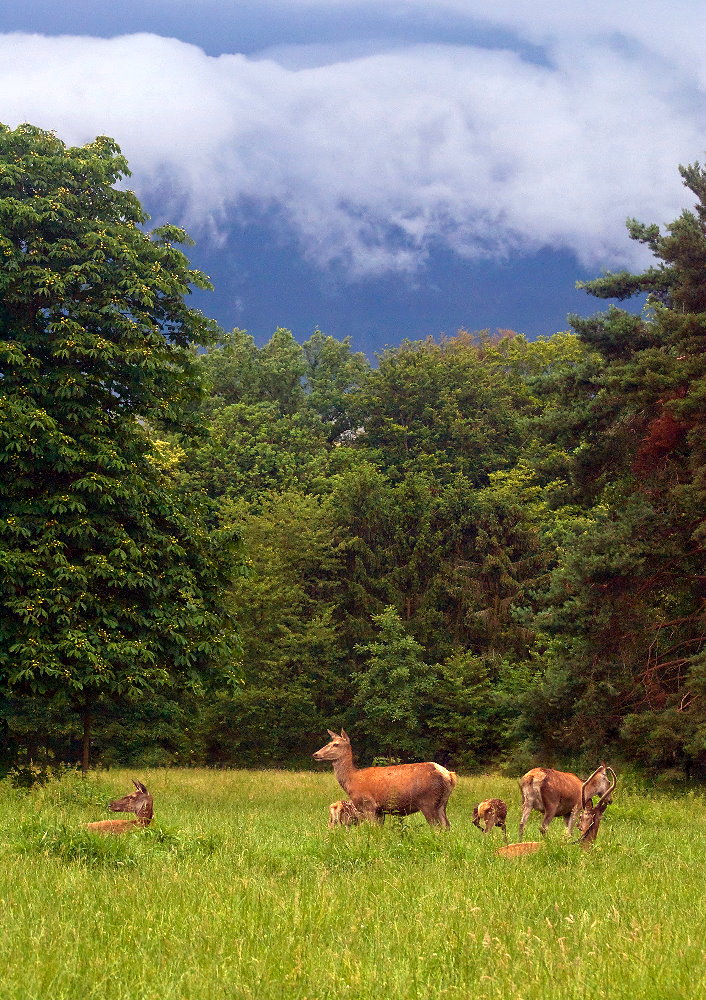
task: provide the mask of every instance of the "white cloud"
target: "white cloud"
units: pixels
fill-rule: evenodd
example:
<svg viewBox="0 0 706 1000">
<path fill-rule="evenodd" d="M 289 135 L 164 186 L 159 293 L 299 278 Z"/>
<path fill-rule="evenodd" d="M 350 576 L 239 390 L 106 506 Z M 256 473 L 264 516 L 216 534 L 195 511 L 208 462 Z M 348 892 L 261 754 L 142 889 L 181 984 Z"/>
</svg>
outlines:
<svg viewBox="0 0 706 1000">
<path fill-rule="evenodd" d="M 571 249 L 582 263 L 601 267 L 629 262 L 636 249 L 627 239 L 623 222 L 629 214 L 648 221 L 668 221 L 688 202 L 675 167 L 703 154 L 704 57 L 690 44 L 671 57 L 667 49 L 674 28 L 660 22 L 659 54 L 647 50 L 646 29 L 616 44 L 622 20 L 595 19 L 579 45 L 563 6 L 552 4 L 542 26 L 521 13 L 520 5 L 504 2 L 494 9 L 493 18 L 532 41 L 548 45 L 548 65 L 530 64 L 514 53 L 472 47 L 420 45 L 364 55 L 354 50 L 286 61 L 230 55 L 211 58 L 193 45 L 145 34 L 109 39 L 0 35 L 0 119 L 11 125 L 26 121 L 55 130 L 69 143 L 82 143 L 103 132 L 116 138 L 131 162 L 133 186 L 149 206 L 168 197 L 168 216 L 180 218 L 194 234 L 226 232 L 231 218 L 253 204 L 278 208 L 298 232 L 306 253 L 321 265 L 340 263 L 355 275 L 416 267 L 431 244 L 444 244 L 465 255 L 498 254 L 512 248 L 551 246 Z M 481 14 L 478 0 L 463 0 L 465 12 Z M 461 8 L 461 0 L 442 0 L 434 7 Z"/>
</svg>

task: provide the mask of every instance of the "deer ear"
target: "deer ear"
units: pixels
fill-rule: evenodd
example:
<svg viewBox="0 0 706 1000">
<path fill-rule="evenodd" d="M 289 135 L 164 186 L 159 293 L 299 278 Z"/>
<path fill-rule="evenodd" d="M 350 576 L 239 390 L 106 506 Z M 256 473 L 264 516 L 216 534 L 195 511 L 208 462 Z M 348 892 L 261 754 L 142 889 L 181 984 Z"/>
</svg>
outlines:
<svg viewBox="0 0 706 1000">
<path fill-rule="evenodd" d="M 145 794 L 149 794 L 144 784 L 133 779 L 133 783 L 137 790 Z"/>
<path fill-rule="evenodd" d="M 327 732 L 332 739 L 334 739 L 338 738 L 338 734 L 327 728 Z"/>
<path fill-rule="evenodd" d="M 350 742 L 348 735 L 344 729 L 341 729 L 341 738 L 342 738 L 347 741 Z"/>
</svg>

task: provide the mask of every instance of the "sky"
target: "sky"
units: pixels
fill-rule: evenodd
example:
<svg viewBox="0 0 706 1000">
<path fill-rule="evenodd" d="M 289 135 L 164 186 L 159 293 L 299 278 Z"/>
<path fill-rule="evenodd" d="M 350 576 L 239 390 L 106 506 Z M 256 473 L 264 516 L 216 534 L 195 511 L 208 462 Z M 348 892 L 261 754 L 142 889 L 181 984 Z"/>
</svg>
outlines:
<svg viewBox="0 0 706 1000">
<path fill-rule="evenodd" d="M 68 145 L 83 144 L 104 133 L 116 139 L 131 164 L 131 185 L 154 221 L 182 224 L 196 241 L 188 257 L 211 277 L 216 291 L 194 294 L 194 303 L 228 329 L 238 325 L 262 343 L 281 325 L 303 341 L 317 328 L 371 355 L 402 340 L 480 329 L 513 329 L 532 338 L 568 328 L 567 313 L 589 314 L 606 306 L 574 286 L 607 270 L 638 269 L 649 261 L 645 249 L 628 238 L 626 218 L 665 225 L 694 201 L 679 177 L 678 165 L 704 160 L 706 145 L 706 6 L 699 0 L 586 0 L 574 5 L 552 0 L 537 5 L 518 0 L 317 0 L 5 0 L 0 6 L 0 120 L 12 127 L 24 121 L 55 131 Z"/>
</svg>

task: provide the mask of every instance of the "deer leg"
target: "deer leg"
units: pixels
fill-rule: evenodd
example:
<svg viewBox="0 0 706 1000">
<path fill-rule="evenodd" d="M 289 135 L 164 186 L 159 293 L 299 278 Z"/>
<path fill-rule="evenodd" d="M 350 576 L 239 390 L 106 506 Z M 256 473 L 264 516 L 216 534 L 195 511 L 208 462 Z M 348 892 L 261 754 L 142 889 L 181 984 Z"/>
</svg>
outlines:
<svg viewBox="0 0 706 1000">
<path fill-rule="evenodd" d="M 442 818 L 441 812 L 443 806 L 439 807 L 439 806 L 424 805 L 420 806 L 420 810 L 430 826 L 448 826 L 448 819 L 444 824 L 445 814 Z"/>
<path fill-rule="evenodd" d="M 384 815 L 378 811 L 375 801 L 366 799 L 353 800 L 356 809 L 360 815 L 362 821 L 370 821 L 380 823 L 384 821 Z"/>
<path fill-rule="evenodd" d="M 556 812 L 550 809 L 545 811 L 543 820 L 540 826 L 540 833 L 542 836 L 546 835 L 547 829 L 554 817 L 555 819 Z"/>
<path fill-rule="evenodd" d="M 565 819 L 567 835 L 571 837 L 573 830 L 574 825 L 580 811 L 580 809 L 577 805 Z"/>
<path fill-rule="evenodd" d="M 532 811 L 532 804 L 523 802 L 523 808 L 519 828 L 518 840 L 521 842 L 523 838 L 524 830 L 525 826 Z"/>
</svg>

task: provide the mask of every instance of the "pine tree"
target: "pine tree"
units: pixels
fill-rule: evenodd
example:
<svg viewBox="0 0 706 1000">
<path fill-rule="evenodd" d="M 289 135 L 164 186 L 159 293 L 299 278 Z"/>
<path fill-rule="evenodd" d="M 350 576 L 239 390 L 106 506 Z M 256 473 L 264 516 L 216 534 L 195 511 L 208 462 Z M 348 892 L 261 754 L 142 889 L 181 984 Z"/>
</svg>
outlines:
<svg viewBox="0 0 706 1000">
<path fill-rule="evenodd" d="M 584 286 L 596 296 L 626 298 L 638 292 L 649 293 L 643 315 L 635 316 L 615 307 L 595 317 L 572 320 L 578 334 L 602 357 L 582 386 L 583 414 L 566 438 L 577 495 L 588 498 L 587 510 L 565 537 L 548 604 L 540 620 L 549 637 L 548 670 L 541 687 L 542 716 L 533 723 L 543 739 L 571 751 L 583 746 L 603 750 L 607 742 L 628 747 L 632 756 L 651 764 L 706 768 L 706 705 L 703 701 L 703 650 L 706 643 L 706 576 L 703 569 L 706 552 L 706 209 L 706 171 L 697 164 L 680 169 L 686 186 L 698 197 L 695 211 L 686 211 L 662 233 L 658 226 L 629 222 L 630 235 L 650 248 L 659 262 L 639 275 L 609 274 Z M 537 707 L 534 700 L 527 710 L 530 717 Z"/>
</svg>

